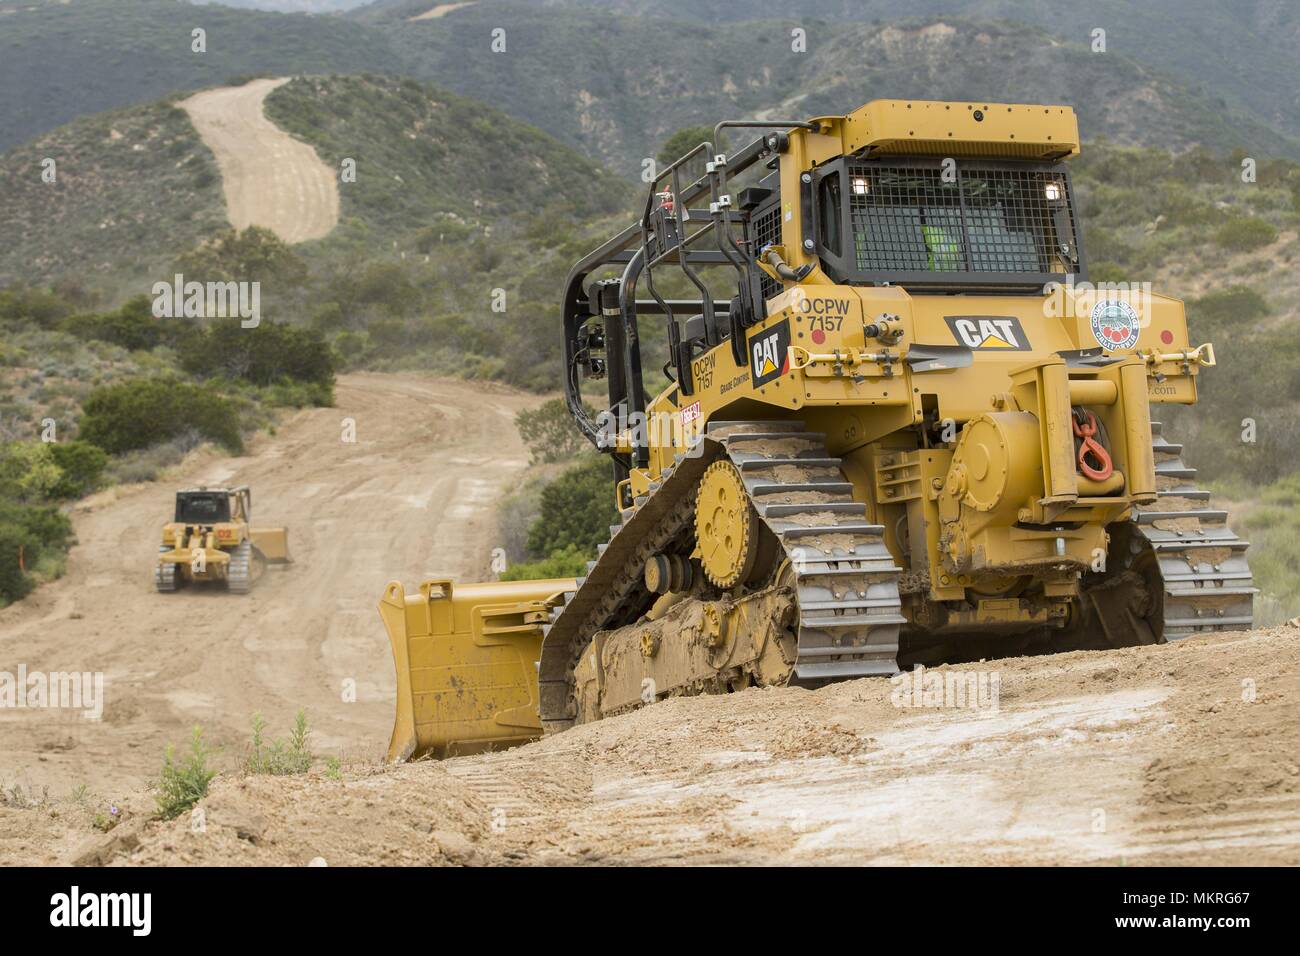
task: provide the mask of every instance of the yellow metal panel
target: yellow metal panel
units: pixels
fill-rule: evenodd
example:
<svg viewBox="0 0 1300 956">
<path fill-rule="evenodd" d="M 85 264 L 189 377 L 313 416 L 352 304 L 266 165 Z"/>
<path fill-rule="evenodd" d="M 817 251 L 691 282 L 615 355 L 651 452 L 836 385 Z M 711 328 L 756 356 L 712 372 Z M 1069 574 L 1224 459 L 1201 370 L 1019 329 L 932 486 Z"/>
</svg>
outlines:
<svg viewBox="0 0 1300 956">
<path fill-rule="evenodd" d="M 1119 371 L 1124 403 L 1124 418 L 1127 459 L 1127 479 L 1129 495 L 1140 501 L 1155 501 L 1156 491 L 1154 456 L 1151 441 L 1151 426 L 1150 407 L 1147 398 L 1147 379 L 1145 366 L 1136 361 L 1122 367 Z"/>
<path fill-rule="evenodd" d="M 990 156 L 1053 159 L 1076 155 L 1079 150 L 1078 122 L 1073 109 L 1067 106 L 912 100 L 875 100 L 846 116 L 843 125 L 844 152 L 851 153 L 867 147 L 871 152 L 923 154 L 951 156 Z"/>
</svg>

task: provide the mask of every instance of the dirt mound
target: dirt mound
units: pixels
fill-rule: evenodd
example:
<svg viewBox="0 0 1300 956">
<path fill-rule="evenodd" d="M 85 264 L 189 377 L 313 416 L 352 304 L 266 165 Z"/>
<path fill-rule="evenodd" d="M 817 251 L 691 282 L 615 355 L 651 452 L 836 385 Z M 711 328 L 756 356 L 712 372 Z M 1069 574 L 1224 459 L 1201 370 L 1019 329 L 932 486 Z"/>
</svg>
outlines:
<svg viewBox="0 0 1300 956">
<path fill-rule="evenodd" d="M 118 864 L 396 864 L 700 863 L 1143 864 L 1295 864 L 1300 862 L 1300 629 L 1280 629 L 1186 640 L 1174 645 L 999 661 L 931 671 L 914 699 L 922 705 L 944 699 L 941 688 L 985 677 L 996 707 L 895 707 L 902 685 L 868 678 L 818 690 L 749 690 L 724 697 L 677 699 L 564 733 L 510 752 L 397 767 L 346 769 L 339 781 L 320 773 L 294 778 L 219 777 L 203 806 L 205 830 L 195 833 L 187 817 L 163 825 L 135 815 L 107 837 L 51 843 L 58 830 L 29 838 L 45 856 Z"/>
</svg>

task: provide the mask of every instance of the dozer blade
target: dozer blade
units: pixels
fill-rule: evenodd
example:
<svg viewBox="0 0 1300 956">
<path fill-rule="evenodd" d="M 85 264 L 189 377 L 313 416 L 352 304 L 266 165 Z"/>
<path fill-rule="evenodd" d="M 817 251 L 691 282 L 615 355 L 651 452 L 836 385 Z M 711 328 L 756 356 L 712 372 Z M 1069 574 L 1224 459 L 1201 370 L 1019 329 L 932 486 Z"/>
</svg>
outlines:
<svg viewBox="0 0 1300 956">
<path fill-rule="evenodd" d="M 268 564 L 283 564 L 291 562 L 288 545 L 288 532 L 286 528 L 251 528 L 249 532 L 253 546 L 262 553 Z"/>
<path fill-rule="evenodd" d="M 214 547 L 206 548 L 202 547 L 186 548 L 182 547 L 173 549 L 160 551 L 158 558 L 160 564 L 183 565 L 192 569 L 200 568 L 213 569 L 226 564 L 229 560 L 229 554 L 219 548 Z"/>
<path fill-rule="evenodd" d="M 393 651 L 397 687 L 395 721 L 387 756 L 391 763 L 425 756 L 443 757 L 504 748 L 533 740 L 543 735 L 538 712 L 537 667 L 544 625 L 559 594 L 576 588 L 572 579 L 464 584 L 435 579 L 422 582 L 417 593 L 408 596 L 399 582 L 391 582 L 378 605 Z"/>
</svg>

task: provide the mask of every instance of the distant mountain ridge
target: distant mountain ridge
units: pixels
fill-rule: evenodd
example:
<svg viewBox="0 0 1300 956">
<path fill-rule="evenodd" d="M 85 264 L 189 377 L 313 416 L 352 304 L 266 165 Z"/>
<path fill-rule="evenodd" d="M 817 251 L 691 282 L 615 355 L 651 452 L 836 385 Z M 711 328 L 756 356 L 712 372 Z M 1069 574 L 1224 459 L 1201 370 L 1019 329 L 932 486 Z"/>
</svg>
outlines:
<svg viewBox="0 0 1300 956">
<path fill-rule="evenodd" d="M 386 36 L 419 75 L 433 77 L 456 91 L 489 101 L 633 175 L 644 158 L 677 127 L 748 115 L 842 113 L 878 97 L 1066 103 L 1076 107 L 1087 138 L 1105 137 L 1115 142 L 1179 149 L 1198 144 L 1225 151 L 1241 147 L 1254 154 L 1293 154 L 1297 143 L 1243 112 L 1232 112 L 1145 65 L 1115 52 L 1096 54 L 1084 43 L 1067 43 L 1033 26 L 956 18 L 901 20 L 882 25 L 784 20 L 708 23 L 673 23 L 566 6 L 478 3 L 431 22 L 388 22 Z M 506 54 L 487 53 L 491 29 L 505 23 Z M 800 39 L 808 52 L 792 50 Z"/>
<path fill-rule="evenodd" d="M 755 0 L 509 0 L 539 9 L 592 11 L 707 24 L 733 24 L 738 20 L 789 19 L 808 27 L 818 22 L 884 25 L 902 18 L 1003 20 L 1041 29 L 1070 44 L 1091 44 L 1094 30 L 1105 30 L 1108 52 L 1133 59 L 1148 69 L 1164 73 L 1221 108 L 1246 108 L 1254 117 L 1292 138 L 1300 138 L 1300 5 L 1291 0 L 961 0 Z M 348 14 L 361 19 L 402 18 L 428 4 L 425 0 L 379 0 Z"/>
</svg>

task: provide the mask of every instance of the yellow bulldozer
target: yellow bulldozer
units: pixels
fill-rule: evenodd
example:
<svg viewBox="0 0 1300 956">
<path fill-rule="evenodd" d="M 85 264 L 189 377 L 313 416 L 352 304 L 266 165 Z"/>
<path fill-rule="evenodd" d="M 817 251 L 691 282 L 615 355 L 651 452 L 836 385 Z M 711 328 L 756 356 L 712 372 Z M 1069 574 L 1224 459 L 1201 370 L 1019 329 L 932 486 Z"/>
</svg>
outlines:
<svg viewBox="0 0 1300 956">
<path fill-rule="evenodd" d="M 154 576 L 155 589 L 160 592 L 172 592 L 186 582 L 205 581 L 224 582 L 230 592 L 247 593 L 269 564 L 290 563 L 287 528 L 251 528 L 251 491 L 246 485 L 232 488 L 200 488 L 181 490 L 176 493 L 174 520 L 164 525 Z"/>
<path fill-rule="evenodd" d="M 1069 106 L 878 99 L 844 116 L 720 123 L 707 141 L 656 174 L 638 221 L 575 264 L 562 291 L 564 390 L 577 429 L 609 459 L 620 519 L 582 579 L 506 585 L 427 581 L 411 596 L 391 583 L 380 606 L 396 656 L 399 695 L 390 759 L 507 745 L 680 695 L 888 675 L 920 663 L 1172 641 L 1191 634 L 1250 628 L 1254 590 L 1245 549 L 1152 414 L 1153 405 L 1195 403 L 1200 370 L 1216 364 L 1212 345 L 1190 343 L 1182 303 L 1139 284 L 1091 286 L 1068 160 L 1080 152 L 1077 119 Z M 664 322 L 667 385 L 652 398 L 643 371 L 644 317 Z M 581 378 L 606 380 L 608 405 L 594 417 L 585 409 Z M 730 153 L 720 145 L 728 129 L 754 138 Z"/>
</svg>

